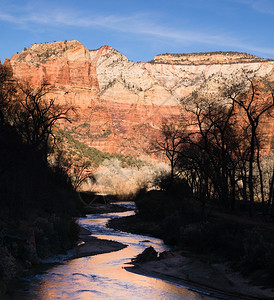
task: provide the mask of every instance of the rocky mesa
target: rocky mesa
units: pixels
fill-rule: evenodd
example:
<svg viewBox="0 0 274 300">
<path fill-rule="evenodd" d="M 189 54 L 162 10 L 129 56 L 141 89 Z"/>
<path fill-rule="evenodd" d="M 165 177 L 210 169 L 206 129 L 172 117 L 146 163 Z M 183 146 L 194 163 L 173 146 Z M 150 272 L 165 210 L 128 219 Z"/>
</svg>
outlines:
<svg viewBox="0 0 274 300">
<path fill-rule="evenodd" d="M 258 76 L 262 76 L 273 73 L 274 67 L 274 61 L 261 58 L 243 53 L 223 52 L 184 54 L 167 54 L 157 55 L 152 61 L 135 63 L 129 60 L 121 53 L 109 46 L 103 46 L 96 50 L 89 50 L 77 41 L 64 41 L 53 43 L 35 44 L 18 54 L 13 55 L 11 59 L 4 62 L 10 65 L 16 78 L 27 81 L 34 86 L 46 81 L 50 86 L 50 92 L 47 97 L 54 98 L 57 103 L 75 108 L 71 114 L 72 124 L 65 124 L 77 139 L 103 151 L 137 155 L 146 152 L 146 148 L 152 137 L 158 134 L 163 119 L 171 119 L 178 118 L 182 109 L 180 100 L 199 88 L 206 80 L 210 81 L 213 77 L 221 75 L 225 78 L 229 78 L 243 70 L 255 72 Z"/>
</svg>

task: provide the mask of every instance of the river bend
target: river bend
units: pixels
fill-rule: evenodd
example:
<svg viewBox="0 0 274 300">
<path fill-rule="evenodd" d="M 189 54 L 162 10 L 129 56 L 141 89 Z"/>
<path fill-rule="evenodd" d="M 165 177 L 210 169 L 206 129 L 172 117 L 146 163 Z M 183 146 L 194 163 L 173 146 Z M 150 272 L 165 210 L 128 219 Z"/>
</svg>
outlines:
<svg viewBox="0 0 274 300">
<path fill-rule="evenodd" d="M 124 268 L 130 260 L 149 246 L 153 246 L 156 251 L 162 251 L 170 249 L 160 239 L 117 231 L 106 227 L 106 224 L 110 218 L 132 215 L 133 211 L 119 213 L 95 214 L 79 219 L 79 224 L 92 232 L 94 236 L 104 239 L 115 240 L 129 246 L 119 251 L 65 261 L 50 268 L 32 277 L 21 278 L 21 283 L 17 289 L 6 299 L 40 299 L 44 300 L 61 299 L 77 299 L 81 300 L 96 299 L 151 299 L 216 299 L 185 288 L 185 287 L 162 280 L 140 275 L 126 271 Z"/>
</svg>

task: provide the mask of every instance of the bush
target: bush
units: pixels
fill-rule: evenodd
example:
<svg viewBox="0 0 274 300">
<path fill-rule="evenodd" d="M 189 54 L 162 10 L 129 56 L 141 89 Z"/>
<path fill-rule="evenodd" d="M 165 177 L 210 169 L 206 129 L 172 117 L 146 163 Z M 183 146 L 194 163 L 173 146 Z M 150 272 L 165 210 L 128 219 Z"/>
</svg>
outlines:
<svg viewBox="0 0 274 300">
<path fill-rule="evenodd" d="M 9 280 L 15 276 L 18 271 L 18 267 L 16 261 L 16 260 L 10 252 L 4 245 L 0 246 L 0 282 L 2 278 L 4 281 Z"/>
<path fill-rule="evenodd" d="M 206 254 L 214 253 L 214 254 L 229 260 L 233 259 L 233 260 L 238 262 L 243 254 L 243 249 L 242 240 L 244 232 L 244 227 L 236 223 L 226 222 L 220 222 L 216 223 L 212 223 L 194 224 L 186 227 L 184 230 L 181 241 L 181 245 L 188 248 L 188 249 L 197 253 Z"/>
<path fill-rule="evenodd" d="M 274 254 L 274 233 L 260 230 L 258 228 L 254 228 L 246 234 L 243 240 L 243 244 L 244 252 L 243 256 L 241 258 L 240 265 L 242 269 L 246 273 L 248 273 L 256 270 L 265 268 L 270 269 L 269 266 L 274 264 L 273 252 Z M 273 277 L 273 271 L 271 268 L 272 275 Z"/>
<path fill-rule="evenodd" d="M 172 180 L 171 176 L 169 172 L 164 171 L 156 176 L 154 179 L 154 187 L 167 192 L 174 195 L 180 195 L 184 197 L 184 198 L 191 197 L 192 195 L 192 191 L 187 182 L 184 178 L 176 177 Z"/>
<path fill-rule="evenodd" d="M 175 214 L 165 217 L 162 223 L 161 224 L 159 232 L 165 243 L 169 244 L 170 245 L 178 245 L 181 237 L 181 234 L 183 230 L 182 222 L 180 215 L 175 213 Z"/>
<path fill-rule="evenodd" d="M 121 199 L 133 199 L 136 193 L 141 189 L 149 187 L 152 185 L 154 178 L 165 166 L 161 164 L 154 166 L 144 166 L 140 168 L 132 167 L 125 167 L 121 161 L 116 158 L 115 159 L 105 160 L 98 171 L 95 174 L 96 184 L 95 188 L 99 191 L 115 195 Z"/>
<path fill-rule="evenodd" d="M 35 220 L 34 225 L 36 244 L 38 255 L 43 258 L 47 257 L 53 254 L 60 252 L 64 252 L 68 249 L 72 247 L 74 242 L 77 240 L 77 234 L 78 232 L 77 225 L 74 220 L 61 218 L 53 215 L 48 218 L 43 217 L 39 217 Z"/>
<path fill-rule="evenodd" d="M 137 209 L 138 215 L 140 215 L 142 219 L 148 220 L 152 220 L 157 221 L 163 219 L 166 215 L 167 211 L 166 210 L 167 195 L 165 192 L 156 190 L 152 190 L 145 193 L 141 193 L 137 194 L 135 201 Z"/>
</svg>

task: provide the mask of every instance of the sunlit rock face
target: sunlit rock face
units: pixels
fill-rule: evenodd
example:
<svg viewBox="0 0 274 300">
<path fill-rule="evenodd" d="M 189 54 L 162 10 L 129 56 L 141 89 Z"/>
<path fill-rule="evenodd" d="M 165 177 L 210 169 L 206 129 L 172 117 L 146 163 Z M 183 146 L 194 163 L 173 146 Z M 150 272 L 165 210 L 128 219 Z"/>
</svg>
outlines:
<svg viewBox="0 0 274 300">
<path fill-rule="evenodd" d="M 266 60 L 250 54 L 245 53 L 231 52 L 226 52 L 220 51 L 218 52 L 194 53 L 170 54 L 171 53 L 162 54 L 155 56 L 153 61 L 154 63 L 182 65 L 204 65 L 221 64 L 225 64 L 229 63 L 230 64 L 236 63 L 265 62 Z"/>
<path fill-rule="evenodd" d="M 274 62 L 270 60 L 265 60 L 248 54 L 224 52 L 193 54 L 169 54 L 157 55 L 152 62 L 137 63 L 131 62 L 123 55 L 109 46 L 104 46 L 96 50 L 89 50 L 77 41 L 65 41 L 38 45 L 36 44 L 18 54 L 13 55 L 9 62 L 13 70 L 14 76 L 35 85 L 47 82 L 52 90 L 47 96 L 54 99 L 57 103 L 74 108 L 71 112 L 72 123 L 65 125 L 72 130 L 77 138 L 89 145 L 104 151 L 137 155 L 146 153 L 146 149 L 152 138 L 158 134 L 163 119 L 170 120 L 177 120 L 182 110 L 180 100 L 199 88 L 205 79 L 209 79 L 218 74 L 228 78 L 242 69 L 253 71 L 262 76 L 273 72 Z"/>
<path fill-rule="evenodd" d="M 96 67 L 92 62 L 88 50 L 80 43 L 76 41 L 71 41 L 67 42 L 57 42 L 48 44 L 34 45 L 18 54 L 13 55 L 10 61 L 13 71 L 14 76 L 28 82 L 33 85 L 38 85 L 45 82 L 51 86 L 52 92 L 52 96 L 58 103 L 85 109 L 91 107 L 91 103 L 99 99 L 99 88 L 96 73 Z"/>
</svg>

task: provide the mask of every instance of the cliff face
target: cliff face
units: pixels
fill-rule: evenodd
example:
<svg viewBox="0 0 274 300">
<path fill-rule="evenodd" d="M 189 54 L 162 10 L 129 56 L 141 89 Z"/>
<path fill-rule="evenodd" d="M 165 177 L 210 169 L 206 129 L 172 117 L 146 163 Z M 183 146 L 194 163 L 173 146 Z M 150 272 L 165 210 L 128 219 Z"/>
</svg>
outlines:
<svg viewBox="0 0 274 300">
<path fill-rule="evenodd" d="M 123 55 L 109 46 L 104 46 L 99 49 L 89 51 L 80 43 L 76 41 L 67 41 L 39 45 L 35 44 L 21 53 L 13 56 L 10 61 L 15 77 L 25 80 L 36 86 L 44 81 L 51 85 L 51 92 L 48 96 L 55 99 L 57 103 L 75 107 L 71 125 L 66 125 L 82 141 L 103 151 L 136 154 L 144 153 L 146 147 L 153 136 L 158 134 L 162 119 L 177 119 L 181 112 L 180 99 L 188 95 L 201 86 L 205 79 L 210 79 L 218 74 L 228 78 L 244 69 L 254 71 L 259 75 L 266 75 L 274 69 L 274 62 L 258 58 L 254 56 L 240 53 L 182 54 L 175 55 L 169 54 L 159 55 L 155 57 L 154 61 L 146 63 L 134 63 L 130 61 Z"/>
<path fill-rule="evenodd" d="M 28 82 L 33 85 L 38 85 L 44 82 L 48 83 L 51 87 L 54 99 L 61 104 L 72 105 L 76 107 L 85 108 L 92 106 L 92 102 L 99 99 L 99 89 L 95 66 L 92 62 L 88 50 L 80 43 L 76 41 L 69 41 L 67 42 L 57 42 L 49 44 L 45 44 L 39 45 L 35 44 L 21 53 L 13 55 L 10 61 L 13 71 L 14 76 Z"/>
<path fill-rule="evenodd" d="M 151 62 L 163 64 L 190 65 L 205 65 L 220 64 L 224 64 L 243 63 L 260 62 L 264 62 L 268 59 L 263 59 L 256 56 L 245 53 L 231 52 L 224 52 L 219 51 L 219 52 L 198 53 L 180 54 L 170 54 L 168 53 L 155 56 L 154 60 Z"/>
</svg>

